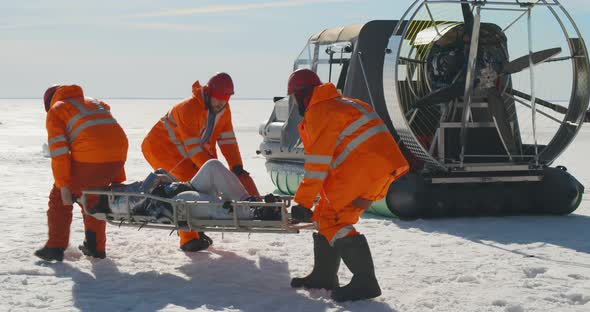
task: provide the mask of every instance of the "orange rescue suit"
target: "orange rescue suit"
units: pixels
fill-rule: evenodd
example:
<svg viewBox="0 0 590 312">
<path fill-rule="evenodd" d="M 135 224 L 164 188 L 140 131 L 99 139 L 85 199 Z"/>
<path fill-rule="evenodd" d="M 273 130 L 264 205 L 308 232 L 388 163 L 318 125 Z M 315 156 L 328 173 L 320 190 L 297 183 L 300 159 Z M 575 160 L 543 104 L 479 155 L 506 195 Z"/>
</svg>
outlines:
<svg viewBox="0 0 590 312">
<path fill-rule="evenodd" d="M 312 207 L 318 194 L 321 198 L 315 208 L 313 219 L 317 223 L 318 231 L 330 241 L 357 233 L 353 227 L 364 210 L 351 204 L 356 199 L 363 199 L 369 201 L 377 201 L 385 196 L 392 181 L 409 171 L 409 165 L 384 123 L 370 105 L 359 100 L 343 97 L 331 82 L 315 87 L 303 119 L 299 126 L 299 132 L 305 151 L 304 177 L 295 195 L 294 201 L 305 207 Z"/>
<path fill-rule="evenodd" d="M 207 160 L 217 158 L 216 144 L 218 144 L 230 168 L 243 164 L 233 128 L 229 104 L 220 112 L 216 114 L 212 131 L 209 137 L 205 140 L 204 136 L 208 126 L 208 117 L 209 113 L 204 100 L 204 91 L 197 80 L 192 87 L 192 96 L 173 106 L 167 114 L 160 119 L 143 140 L 142 149 L 145 158 L 154 169 L 163 168 L 180 181 L 189 181 L 196 174 L 198 170 Z M 179 231 L 180 241 L 181 246 L 193 239 L 199 238 L 198 232 Z"/>
<path fill-rule="evenodd" d="M 193 84 L 193 95 L 177 104 L 155 125 L 144 139 L 142 145 L 142 150 L 145 158 L 154 169 L 162 168 L 170 172 L 173 176 L 182 181 L 189 181 L 207 160 L 217 158 L 216 144 L 218 144 L 230 168 L 243 164 L 233 128 L 229 104 L 220 112 L 216 115 L 214 128 L 207 142 L 202 142 L 202 138 L 207 128 L 209 110 L 205 106 L 203 90 L 198 81 Z"/>
<path fill-rule="evenodd" d="M 48 136 L 48 144 L 51 160 L 51 165 L 55 183 L 50 195 L 48 215 L 49 239 L 45 247 L 66 248 L 69 240 L 69 232 L 72 216 L 72 205 L 67 206 L 62 203 L 58 188 L 65 187 L 70 188 L 73 195 L 80 196 L 83 189 L 91 187 L 100 187 L 107 186 L 113 182 L 117 183 L 125 181 L 124 163 L 127 157 L 128 143 L 126 135 L 121 127 L 110 113 L 110 108 L 106 103 L 90 98 L 85 98 L 81 87 L 74 85 L 66 85 L 58 87 L 52 98 L 46 120 L 46 125 Z M 104 251 L 105 237 L 105 222 L 84 215 L 85 230 L 95 232 L 97 240 L 97 251 Z"/>
</svg>

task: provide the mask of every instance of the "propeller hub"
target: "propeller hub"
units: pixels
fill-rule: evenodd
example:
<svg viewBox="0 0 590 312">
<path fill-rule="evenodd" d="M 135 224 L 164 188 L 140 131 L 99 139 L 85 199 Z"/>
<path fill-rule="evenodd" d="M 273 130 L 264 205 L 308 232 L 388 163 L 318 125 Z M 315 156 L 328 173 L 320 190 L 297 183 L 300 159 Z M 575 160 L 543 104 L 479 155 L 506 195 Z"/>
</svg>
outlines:
<svg viewBox="0 0 590 312">
<path fill-rule="evenodd" d="M 489 64 L 488 65 L 481 69 L 477 79 L 479 83 L 478 87 L 482 89 L 488 89 L 496 87 L 498 78 L 499 78 L 498 72 Z"/>
</svg>

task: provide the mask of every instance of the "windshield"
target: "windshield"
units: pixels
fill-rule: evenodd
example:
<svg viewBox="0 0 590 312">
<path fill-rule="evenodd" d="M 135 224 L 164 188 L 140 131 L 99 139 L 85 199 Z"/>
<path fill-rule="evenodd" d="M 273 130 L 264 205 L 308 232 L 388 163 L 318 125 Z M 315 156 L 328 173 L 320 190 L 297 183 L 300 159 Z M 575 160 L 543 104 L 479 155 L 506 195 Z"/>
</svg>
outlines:
<svg viewBox="0 0 590 312">
<path fill-rule="evenodd" d="M 351 42 L 336 42 L 338 43 L 326 44 L 309 43 L 301 52 L 295 62 L 294 66 L 294 70 L 305 68 L 310 69 L 317 73 L 322 82 L 333 82 L 341 91 L 344 86 L 347 71 L 353 49 Z"/>
</svg>

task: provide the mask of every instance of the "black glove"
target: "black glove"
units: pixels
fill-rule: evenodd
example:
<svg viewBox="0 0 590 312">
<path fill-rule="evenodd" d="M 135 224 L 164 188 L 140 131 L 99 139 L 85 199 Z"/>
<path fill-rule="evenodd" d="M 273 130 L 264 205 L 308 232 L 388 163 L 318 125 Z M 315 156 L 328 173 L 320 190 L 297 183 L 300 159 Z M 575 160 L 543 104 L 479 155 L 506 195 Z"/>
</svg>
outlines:
<svg viewBox="0 0 590 312">
<path fill-rule="evenodd" d="M 302 222 L 305 223 L 311 223 L 312 221 L 311 219 L 313 215 L 313 211 L 311 209 L 304 207 L 300 205 L 296 205 L 291 207 L 291 217 L 293 222 L 296 223 Z"/>
<path fill-rule="evenodd" d="M 271 193 L 269 193 L 263 197 L 264 201 L 264 202 L 269 203 L 273 203 L 281 201 L 279 200 L 281 199 Z"/>
<path fill-rule="evenodd" d="M 244 170 L 242 165 L 235 165 L 232 169 L 231 171 L 237 176 L 240 176 L 244 174 L 249 175 L 249 172 L 245 171 L 247 170 Z"/>
</svg>

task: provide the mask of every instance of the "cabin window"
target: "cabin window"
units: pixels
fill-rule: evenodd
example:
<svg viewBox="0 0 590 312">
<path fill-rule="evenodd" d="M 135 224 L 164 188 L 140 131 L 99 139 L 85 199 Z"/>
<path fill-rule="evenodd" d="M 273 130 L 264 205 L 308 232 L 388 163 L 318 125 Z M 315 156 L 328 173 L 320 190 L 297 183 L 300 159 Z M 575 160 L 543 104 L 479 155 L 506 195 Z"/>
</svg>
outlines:
<svg viewBox="0 0 590 312">
<path fill-rule="evenodd" d="M 322 82 L 331 82 L 335 84 L 338 90 L 343 90 L 349 63 L 352 55 L 353 47 L 351 42 L 337 42 L 329 44 L 322 44 L 310 43 L 303 49 L 297 58 L 294 65 L 294 70 L 305 68 L 313 70 L 317 73 Z"/>
</svg>

